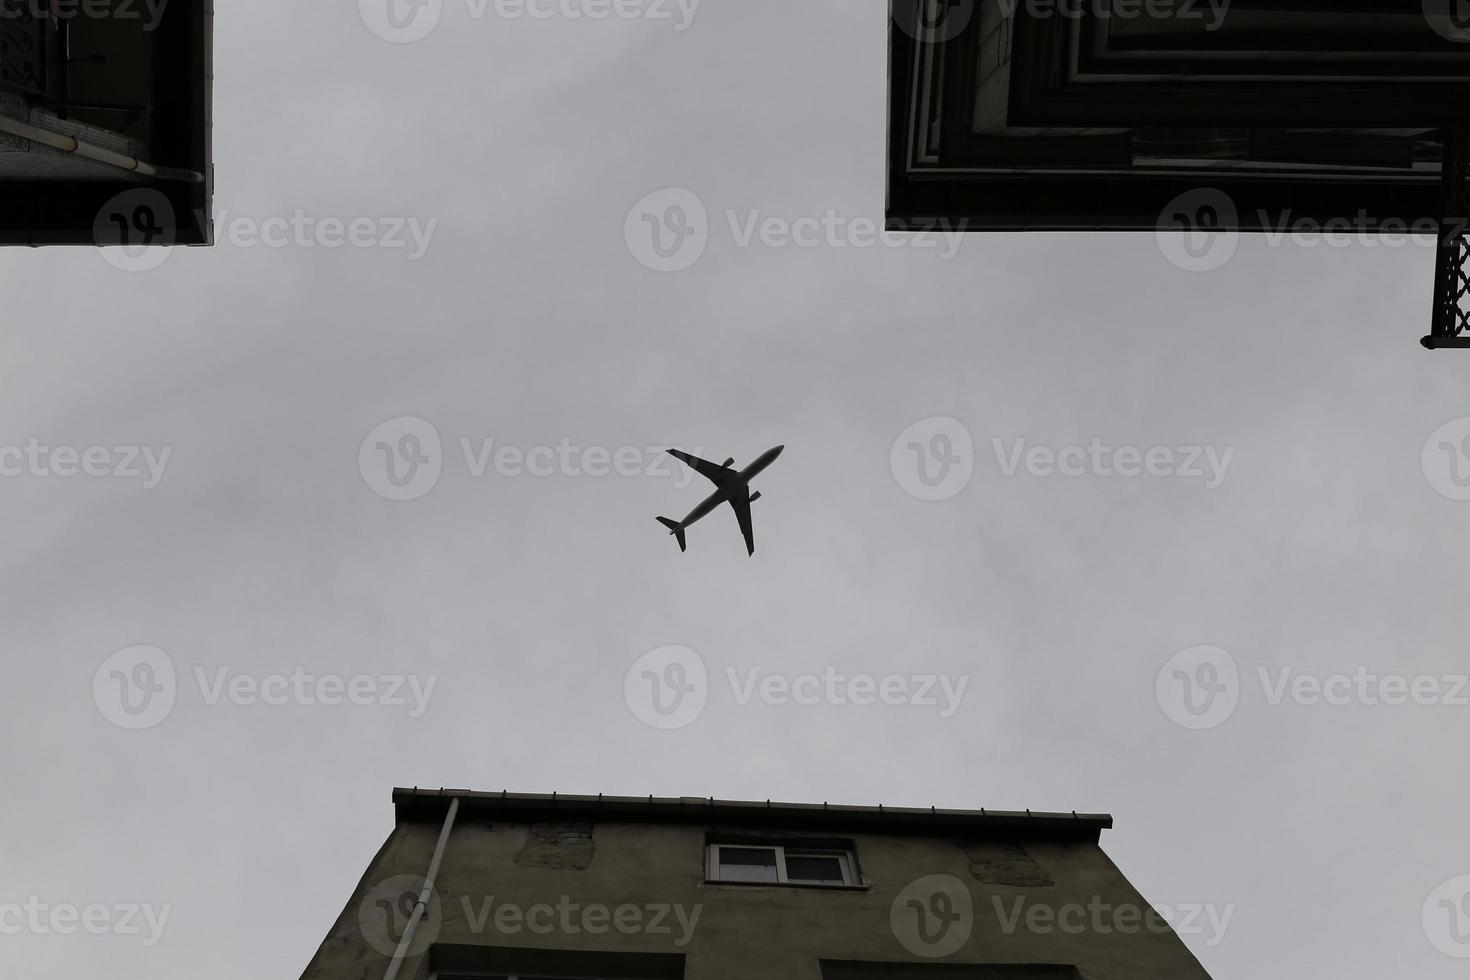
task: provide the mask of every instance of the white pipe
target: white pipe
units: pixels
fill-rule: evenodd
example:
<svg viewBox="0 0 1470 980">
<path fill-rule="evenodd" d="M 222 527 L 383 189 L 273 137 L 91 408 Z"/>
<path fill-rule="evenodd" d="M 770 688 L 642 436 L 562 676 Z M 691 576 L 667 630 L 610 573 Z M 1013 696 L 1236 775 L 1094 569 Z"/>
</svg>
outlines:
<svg viewBox="0 0 1470 980">
<path fill-rule="evenodd" d="M 394 952 L 392 959 L 384 976 L 384 980 L 395 980 L 411 944 L 418 925 L 433 894 L 435 880 L 459 806 L 459 797 L 452 797 L 448 811 L 426 873 L 422 889 L 403 934 Z"/>
<path fill-rule="evenodd" d="M 99 162 L 107 165 L 159 179 L 198 183 L 203 182 L 204 176 L 197 171 L 152 164 L 98 145 L 83 142 L 72 137 L 34 126 L 0 114 L 0 132 L 8 133 L 55 149 Z"/>
</svg>

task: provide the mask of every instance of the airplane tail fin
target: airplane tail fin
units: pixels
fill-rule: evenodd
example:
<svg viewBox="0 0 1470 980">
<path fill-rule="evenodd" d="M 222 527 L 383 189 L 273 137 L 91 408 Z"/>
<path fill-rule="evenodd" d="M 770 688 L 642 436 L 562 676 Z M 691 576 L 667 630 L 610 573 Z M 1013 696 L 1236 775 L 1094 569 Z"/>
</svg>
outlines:
<svg viewBox="0 0 1470 980">
<path fill-rule="evenodd" d="M 670 529 L 670 533 L 677 537 L 676 538 L 682 553 L 686 550 L 686 541 L 684 529 L 674 520 L 664 517 L 658 517 L 657 519 L 661 524 Z"/>
</svg>

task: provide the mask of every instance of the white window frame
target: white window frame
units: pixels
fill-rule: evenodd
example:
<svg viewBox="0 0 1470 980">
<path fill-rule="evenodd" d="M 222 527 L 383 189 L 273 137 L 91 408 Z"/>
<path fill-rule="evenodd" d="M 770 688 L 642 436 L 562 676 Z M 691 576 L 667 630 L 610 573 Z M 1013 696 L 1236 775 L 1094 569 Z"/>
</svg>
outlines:
<svg viewBox="0 0 1470 980">
<path fill-rule="evenodd" d="M 506 974 L 502 973 L 492 974 L 469 974 L 459 973 L 447 974 L 435 972 L 429 975 L 428 980 L 543 980 L 551 975 L 545 974 Z M 595 977 L 588 980 L 599 980 Z M 566 980 L 566 978 L 558 978 L 558 980 Z"/>
<path fill-rule="evenodd" d="M 851 850 L 778 844 L 717 844 L 708 844 L 707 855 L 706 877 L 709 882 L 748 885 L 771 885 L 838 888 L 861 886 L 857 879 L 855 853 Z M 720 853 L 722 849 L 731 850 L 775 851 L 777 880 L 773 882 L 727 880 L 720 877 Z M 838 860 L 843 879 L 842 883 L 820 882 L 800 879 L 792 880 L 788 876 L 786 858 L 788 852 L 797 857 L 807 856 L 833 858 Z"/>
</svg>

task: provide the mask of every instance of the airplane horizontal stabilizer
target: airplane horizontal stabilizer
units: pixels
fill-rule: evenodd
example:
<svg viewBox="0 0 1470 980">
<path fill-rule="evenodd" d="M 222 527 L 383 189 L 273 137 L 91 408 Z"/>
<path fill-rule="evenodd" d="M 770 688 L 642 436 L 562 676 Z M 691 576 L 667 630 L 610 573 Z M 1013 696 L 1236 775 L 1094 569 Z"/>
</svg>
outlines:
<svg viewBox="0 0 1470 980">
<path fill-rule="evenodd" d="M 674 535 L 682 552 L 686 551 L 686 541 L 684 529 L 674 520 L 664 517 L 658 517 L 657 519 L 661 524 L 670 529 L 670 533 Z"/>
</svg>

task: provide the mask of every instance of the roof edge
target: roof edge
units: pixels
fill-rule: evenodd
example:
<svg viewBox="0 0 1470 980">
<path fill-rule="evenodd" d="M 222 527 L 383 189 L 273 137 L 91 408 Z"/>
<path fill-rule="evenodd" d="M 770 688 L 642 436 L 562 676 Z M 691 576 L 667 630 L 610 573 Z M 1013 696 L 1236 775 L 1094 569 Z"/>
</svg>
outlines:
<svg viewBox="0 0 1470 980">
<path fill-rule="evenodd" d="M 461 814 L 515 820 L 584 818 L 658 822 L 689 822 L 731 824 L 777 824 L 789 826 L 868 827 L 887 833 L 918 835 L 962 831 L 999 832 L 1026 837 L 1059 837 L 1097 840 L 1102 830 L 1113 827 L 1112 815 L 1096 813 L 896 807 L 725 800 L 700 797 L 639 797 L 596 795 L 531 794 L 399 787 L 392 792 L 397 823 L 442 819 L 451 799 L 459 799 Z"/>
</svg>

